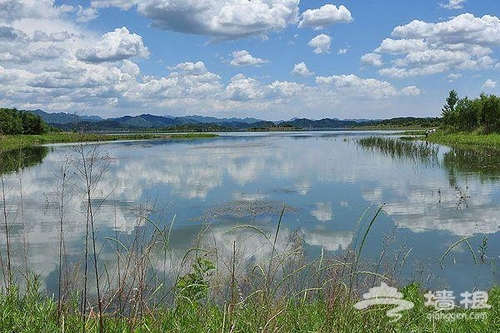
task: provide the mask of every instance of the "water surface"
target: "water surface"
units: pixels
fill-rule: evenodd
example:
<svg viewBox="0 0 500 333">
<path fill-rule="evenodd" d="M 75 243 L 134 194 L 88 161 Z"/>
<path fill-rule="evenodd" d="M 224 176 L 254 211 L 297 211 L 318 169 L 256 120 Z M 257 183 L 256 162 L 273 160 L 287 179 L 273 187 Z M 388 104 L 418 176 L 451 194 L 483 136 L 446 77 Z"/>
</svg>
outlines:
<svg viewBox="0 0 500 333">
<path fill-rule="evenodd" d="M 205 228 L 199 241 L 229 254 L 233 251 L 235 239 L 247 259 L 257 262 L 267 259 L 269 252 L 265 239 L 252 237 L 250 229 L 232 230 L 236 225 L 251 225 L 272 236 L 281 212 L 285 206 L 277 249 L 285 249 L 293 233 L 304 241 L 307 258 L 314 258 L 323 253 L 334 254 L 346 249 L 358 238 L 360 222 L 369 220 L 380 206 L 385 204 L 368 235 L 363 253 L 364 259 L 376 262 L 383 256 L 380 273 L 398 273 L 400 285 L 415 281 L 427 288 L 447 288 L 459 292 L 476 289 L 486 289 L 499 282 L 497 274 L 500 249 L 498 209 L 500 203 L 499 168 L 495 155 L 456 150 L 432 144 L 433 153 L 428 156 L 396 153 L 374 147 L 368 148 L 358 144 L 358 138 L 381 134 L 366 132 L 298 132 L 294 133 L 261 133 L 249 134 L 227 133 L 216 139 L 189 141 L 162 140 L 108 143 L 97 145 L 94 174 L 101 176 L 92 192 L 101 261 L 112 266 L 114 251 L 108 239 L 132 237 L 138 228 L 170 225 L 173 221 L 170 242 L 171 250 L 179 254 L 170 264 L 173 268 Z M 23 256 L 22 243 L 29 243 L 29 264 L 53 291 L 58 261 L 59 220 L 63 219 L 66 256 L 69 261 L 78 259 L 82 252 L 86 217 L 85 189 L 79 169 L 82 165 L 76 146 L 53 145 L 31 154 L 30 162 L 17 172 L 10 165 L 3 175 L 8 221 L 13 238 L 13 258 L 20 268 Z M 451 245 L 466 237 L 470 247 L 461 242 L 442 259 Z M 5 229 L 0 234 L 0 244 L 5 258 Z M 61 208 L 61 194 L 64 187 L 64 200 Z"/>
</svg>

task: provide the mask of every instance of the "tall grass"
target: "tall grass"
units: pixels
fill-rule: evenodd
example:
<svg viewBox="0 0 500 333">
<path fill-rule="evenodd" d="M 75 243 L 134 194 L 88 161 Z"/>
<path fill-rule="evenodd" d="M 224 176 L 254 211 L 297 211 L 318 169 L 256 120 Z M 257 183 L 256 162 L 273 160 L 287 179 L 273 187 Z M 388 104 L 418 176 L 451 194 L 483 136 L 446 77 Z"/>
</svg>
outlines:
<svg viewBox="0 0 500 333">
<path fill-rule="evenodd" d="M 423 164 L 429 164 L 434 165 L 439 163 L 438 156 L 439 149 L 438 147 L 427 142 L 417 142 L 385 137 L 375 136 L 365 138 L 360 138 L 357 142 L 363 149 L 380 152 L 395 159 L 417 161 Z"/>
<path fill-rule="evenodd" d="M 442 144 L 457 148 L 478 148 L 493 149 L 498 151 L 500 148 L 500 134 L 482 134 L 476 133 L 454 132 L 437 131 L 437 132 L 431 134 L 424 140 L 431 142 Z"/>
</svg>

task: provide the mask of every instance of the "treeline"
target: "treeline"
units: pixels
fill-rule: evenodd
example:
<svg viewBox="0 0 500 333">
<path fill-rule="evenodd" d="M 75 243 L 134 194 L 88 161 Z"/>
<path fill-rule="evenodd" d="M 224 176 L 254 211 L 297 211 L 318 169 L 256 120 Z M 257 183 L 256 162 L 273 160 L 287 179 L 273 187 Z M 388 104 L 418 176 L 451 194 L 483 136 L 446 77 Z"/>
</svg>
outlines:
<svg viewBox="0 0 500 333">
<path fill-rule="evenodd" d="M 27 134 L 43 134 L 49 131 L 49 126 L 39 116 L 29 112 L 21 111 L 14 109 L 0 108 L 0 134 L 6 135 Z"/>
<path fill-rule="evenodd" d="M 429 118 L 407 117 L 398 117 L 389 119 L 368 121 L 357 123 L 354 127 L 360 127 L 379 128 L 383 129 L 388 128 L 427 128 L 440 127 L 442 122 L 440 118 Z"/>
<path fill-rule="evenodd" d="M 485 133 L 500 132 L 500 97 L 493 95 L 481 94 L 477 99 L 470 99 L 466 97 L 460 99 L 456 91 L 452 90 L 446 99 L 446 103 L 442 109 L 442 113 L 443 125 L 455 130 L 466 131 L 479 131 Z"/>
</svg>

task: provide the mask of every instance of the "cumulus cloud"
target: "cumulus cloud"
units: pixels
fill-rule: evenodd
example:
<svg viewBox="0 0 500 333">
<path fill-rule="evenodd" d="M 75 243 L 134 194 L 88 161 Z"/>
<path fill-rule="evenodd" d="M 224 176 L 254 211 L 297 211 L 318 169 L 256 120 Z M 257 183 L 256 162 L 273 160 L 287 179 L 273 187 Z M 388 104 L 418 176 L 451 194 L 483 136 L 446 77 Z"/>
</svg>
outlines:
<svg viewBox="0 0 500 333">
<path fill-rule="evenodd" d="M 53 0 L 31 0 L 27 1 L 11 0 L 2 0 L 0 3 L 0 22 L 9 23 L 26 18 L 39 19 L 55 18 L 59 17 L 62 13 L 71 12 L 75 9 L 71 6 L 65 5 L 55 6 Z"/>
<path fill-rule="evenodd" d="M 113 32 L 109 32 L 102 36 L 101 40 L 94 46 L 86 49 L 79 49 L 76 54 L 80 60 L 92 63 L 109 62 L 118 61 L 134 57 L 149 57 L 149 52 L 147 48 L 143 43 L 142 37 L 136 34 L 129 32 L 127 28 L 124 27 L 115 29 Z"/>
<path fill-rule="evenodd" d="M 361 63 L 364 65 L 375 66 L 379 67 L 383 65 L 382 57 L 380 54 L 374 53 L 370 53 L 363 55 L 361 58 Z"/>
<path fill-rule="evenodd" d="M 168 67 L 169 70 L 176 71 L 181 73 L 184 75 L 202 75 L 208 73 L 208 71 L 206 68 L 204 63 L 200 61 L 199 61 L 195 63 L 191 62 L 185 62 L 177 64 L 176 66 Z"/>
<path fill-rule="evenodd" d="M 125 10 L 129 10 L 139 2 L 138 0 L 91 0 L 91 7 L 94 8 L 98 8 L 115 7 L 120 8 Z"/>
<path fill-rule="evenodd" d="M 295 64 L 293 69 L 291 73 L 296 76 L 301 76 L 305 77 L 314 75 L 315 73 L 312 71 L 310 71 L 304 62 L 300 62 L 300 63 Z"/>
<path fill-rule="evenodd" d="M 494 16 L 486 15 L 482 17 L 476 17 L 468 12 L 442 22 L 432 23 L 416 20 L 405 25 L 396 27 L 389 38 L 384 39 L 379 47 L 361 62 L 369 65 L 374 53 L 379 56 L 380 61 L 372 61 L 371 65 L 382 67 L 383 55 L 388 55 L 393 59 L 386 67 L 379 70 L 380 74 L 398 78 L 429 75 L 457 70 L 478 70 L 492 68 L 498 65 L 498 60 L 492 57 L 493 47 L 500 46 L 500 19 Z"/>
<path fill-rule="evenodd" d="M 259 65 L 269 62 L 265 60 L 260 58 L 256 58 L 251 55 L 248 51 L 244 50 L 240 50 L 232 53 L 233 59 L 230 63 L 231 66 L 261 66 Z"/>
<path fill-rule="evenodd" d="M 332 89 L 337 93 L 345 97 L 375 100 L 387 99 L 398 96 L 415 96 L 420 95 L 421 90 L 414 86 L 409 86 L 399 90 L 387 81 L 383 81 L 371 78 L 365 79 L 352 74 L 336 76 L 336 75 L 327 77 L 319 76 L 315 78 L 318 85 L 324 88 Z"/>
<path fill-rule="evenodd" d="M 328 53 L 330 49 L 331 43 L 331 37 L 327 35 L 323 34 L 320 34 L 312 39 L 308 42 L 308 46 L 314 48 L 314 53 L 320 54 L 323 53 Z"/>
<path fill-rule="evenodd" d="M 90 7 L 88 8 L 83 8 L 82 6 L 78 6 L 77 13 L 77 17 L 76 21 L 79 22 L 88 22 L 98 17 L 98 10 L 95 8 Z"/>
<path fill-rule="evenodd" d="M 333 24 L 338 23 L 348 23 L 353 21 L 350 11 L 346 7 L 342 5 L 338 7 L 332 4 L 327 4 L 318 9 L 310 9 L 305 11 L 302 15 L 298 26 L 301 28 L 307 27 L 311 27 L 315 29 L 321 29 Z"/>
<path fill-rule="evenodd" d="M 483 89 L 492 89 L 497 87 L 498 83 L 498 82 L 491 79 L 487 79 L 482 86 Z"/>
<path fill-rule="evenodd" d="M 396 40 L 387 38 L 382 41 L 380 46 L 374 51 L 381 53 L 398 54 L 402 54 L 415 51 L 427 50 L 428 46 L 424 40 L 420 39 L 404 39 Z"/>
<path fill-rule="evenodd" d="M 463 75 L 461 74 L 455 73 L 451 73 L 446 76 L 446 79 L 448 79 L 448 82 L 454 82 L 454 81 L 459 79 L 463 77 Z"/>
<path fill-rule="evenodd" d="M 448 2 L 446 3 L 441 3 L 440 6 L 447 9 L 461 9 L 466 1 L 467 0 L 448 0 Z"/>
<path fill-rule="evenodd" d="M 498 34 L 500 27 L 500 19 L 494 16 L 486 15 L 482 17 L 476 17 L 472 14 L 466 13 L 455 17 L 447 21 L 436 23 L 431 23 L 415 20 L 406 25 L 397 27 L 393 30 L 392 35 L 396 37 L 405 38 L 413 38 L 417 39 L 430 38 L 435 42 L 454 44 L 463 43 L 470 43 L 474 45 L 486 45 L 490 44 L 499 45 L 500 41 L 500 34 Z"/>
<path fill-rule="evenodd" d="M 93 1 L 93 7 L 105 7 L 114 6 L 125 9 L 129 9 L 136 5 L 137 11 L 152 20 L 152 25 L 156 28 L 186 33 L 206 35 L 222 40 L 235 39 L 251 36 L 265 35 L 270 32 L 281 30 L 298 21 L 298 5 L 301 0 L 264 0 L 250 1 L 232 0 L 224 1 L 202 0 L 172 0 L 166 1 L 155 0 L 135 1 L 113 0 Z"/>
<path fill-rule="evenodd" d="M 401 90 L 401 94 L 407 96 L 417 96 L 421 94 L 421 90 L 415 86 L 409 86 L 407 87 L 406 87 Z"/>
<path fill-rule="evenodd" d="M 293 96 L 300 94 L 301 91 L 306 90 L 306 87 L 300 84 L 294 82 L 282 81 L 275 81 L 270 84 L 266 86 L 266 98 L 275 99 L 280 103 L 282 98 L 286 98 L 288 99 Z"/>
</svg>

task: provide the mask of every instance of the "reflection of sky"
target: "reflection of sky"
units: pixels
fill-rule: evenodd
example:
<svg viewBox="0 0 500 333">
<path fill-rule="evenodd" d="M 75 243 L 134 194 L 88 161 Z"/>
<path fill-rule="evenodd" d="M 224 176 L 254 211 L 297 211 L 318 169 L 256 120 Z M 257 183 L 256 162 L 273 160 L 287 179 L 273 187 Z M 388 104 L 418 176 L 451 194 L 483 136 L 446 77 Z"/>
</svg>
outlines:
<svg viewBox="0 0 500 333">
<path fill-rule="evenodd" d="M 232 202 L 272 201 L 283 202 L 295 209 L 285 213 L 282 244 L 285 244 L 285 235 L 299 228 L 305 243 L 313 249 L 322 248 L 330 252 L 348 247 L 353 238 L 356 223 L 369 205 L 376 207 L 386 202 L 384 209 L 393 225 L 381 223 L 370 238 L 374 243 L 396 225 L 401 229 L 407 246 L 413 247 L 412 256 L 428 258 L 428 251 L 434 251 L 438 260 L 449 245 L 461 237 L 478 233 L 489 234 L 493 240 L 500 224 L 496 217 L 500 194 L 497 184 L 477 181 L 472 177 L 458 181 L 461 190 L 450 187 L 446 172 L 438 166 L 418 165 L 361 150 L 353 140 L 357 134 L 300 133 L 294 134 L 277 133 L 269 135 L 227 136 L 212 140 L 170 142 L 163 141 L 112 143 L 101 147 L 109 156 L 109 166 L 94 193 L 96 206 L 103 201 L 95 215 L 100 237 L 120 232 L 125 237 L 145 222 L 141 218 L 152 209 L 156 212 L 150 216 L 156 221 L 170 222 L 175 214 L 174 236 L 183 237 L 181 243 L 187 250 L 203 223 L 212 223 L 213 233 L 209 238 L 222 247 L 232 246 L 232 238 L 217 224 L 226 218 L 225 223 L 264 223 L 272 234 L 279 216 L 240 216 L 232 222 L 227 222 L 227 216 L 208 221 L 197 219 L 212 208 Z M 19 207 L 19 177 L 15 174 L 5 176 L 8 204 L 11 208 L 10 221 L 18 227 L 13 229 L 16 243 L 22 241 L 22 220 L 30 246 L 34 249 L 30 262 L 47 274 L 54 270 L 57 256 L 58 222 L 58 194 L 61 190 L 60 168 L 74 153 L 70 147 L 58 146 L 39 165 L 22 171 L 23 215 Z M 64 209 L 64 225 L 68 254 L 81 253 L 85 222 L 85 201 L 81 188 L 81 179 L 71 166 L 67 171 L 66 203 Z M 255 239 L 242 252 L 254 251 L 253 260 L 264 260 L 269 250 Z M 433 240 L 423 249 L 417 241 L 417 233 Z M 378 246 L 367 245 L 367 253 L 376 253 Z M 464 193 L 466 202 L 461 202 L 459 196 Z M 491 251 L 497 250 L 490 242 Z M 186 234 L 185 227 L 192 231 Z"/>
</svg>

